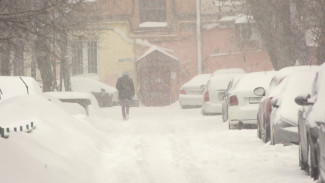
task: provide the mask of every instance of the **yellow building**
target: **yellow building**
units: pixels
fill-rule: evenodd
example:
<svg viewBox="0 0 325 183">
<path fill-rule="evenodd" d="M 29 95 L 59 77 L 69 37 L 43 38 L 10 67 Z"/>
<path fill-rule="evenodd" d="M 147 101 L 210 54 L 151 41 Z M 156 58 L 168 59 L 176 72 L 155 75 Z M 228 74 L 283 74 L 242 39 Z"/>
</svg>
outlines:
<svg viewBox="0 0 325 183">
<path fill-rule="evenodd" d="M 135 52 L 134 51 L 135 41 L 130 38 L 130 30 L 128 22 L 96 22 L 88 25 L 87 34 L 81 38 L 77 36 L 76 39 L 72 39 L 70 42 L 70 53 L 69 60 L 71 64 L 71 75 L 92 75 L 96 77 L 101 81 L 107 83 L 108 85 L 115 86 L 117 79 L 123 71 L 128 71 L 134 81 L 136 86 Z"/>
</svg>

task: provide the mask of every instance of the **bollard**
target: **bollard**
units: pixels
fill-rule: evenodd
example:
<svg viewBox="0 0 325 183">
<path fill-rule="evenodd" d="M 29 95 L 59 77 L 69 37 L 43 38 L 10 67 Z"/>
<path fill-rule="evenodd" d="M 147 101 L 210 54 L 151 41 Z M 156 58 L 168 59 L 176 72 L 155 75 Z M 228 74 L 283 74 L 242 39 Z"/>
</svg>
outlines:
<svg viewBox="0 0 325 183">
<path fill-rule="evenodd" d="M 17 132 L 17 127 L 14 127 L 14 132 Z M 8 128 L 7 129 L 8 131 Z"/>
<path fill-rule="evenodd" d="M 27 123 L 26 128 L 28 131 L 29 129 L 29 125 Z"/>
<path fill-rule="evenodd" d="M 33 122 L 31 122 L 31 128 L 35 127 L 34 126 Z"/>
<path fill-rule="evenodd" d="M 10 129 L 9 128 L 6 129 L 8 134 L 9 132 L 10 134 Z"/>
<path fill-rule="evenodd" d="M 20 131 L 23 131 L 23 126 L 20 126 Z"/>
</svg>

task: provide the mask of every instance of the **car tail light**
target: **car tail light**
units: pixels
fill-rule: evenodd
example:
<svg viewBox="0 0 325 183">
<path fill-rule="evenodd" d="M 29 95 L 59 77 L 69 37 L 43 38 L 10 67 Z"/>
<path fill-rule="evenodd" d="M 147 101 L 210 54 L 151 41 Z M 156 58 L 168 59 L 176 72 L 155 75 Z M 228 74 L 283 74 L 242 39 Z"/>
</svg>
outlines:
<svg viewBox="0 0 325 183">
<path fill-rule="evenodd" d="M 229 100 L 229 104 L 230 106 L 234 106 L 238 105 L 238 99 L 236 95 L 232 95 L 234 96 L 231 96 Z"/>
<path fill-rule="evenodd" d="M 184 90 L 180 90 L 180 94 L 186 94 L 186 91 Z"/>
<path fill-rule="evenodd" d="M 207 102 L 209 101 L 209 91 L 206 91 L 204 94 L 204 101 Z"/>
</svg>

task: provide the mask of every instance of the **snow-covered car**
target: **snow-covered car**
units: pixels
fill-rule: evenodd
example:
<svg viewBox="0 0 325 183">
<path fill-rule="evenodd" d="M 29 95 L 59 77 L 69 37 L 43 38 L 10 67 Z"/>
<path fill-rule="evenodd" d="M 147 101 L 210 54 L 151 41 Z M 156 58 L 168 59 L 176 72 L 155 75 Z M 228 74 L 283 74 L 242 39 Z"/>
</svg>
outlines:
<svg viewBox="0 0 325 183">
<path fill-rule="evenodd" d="M 279 93 L 279 89 L 278 87 L 285 77 L 294 72 L 296 72 L 302 70 L 312 70 L 310 71 L 317 69 L 317 66 L 292 66 L 290 67 L 286 67 L 277 71 L 275 75 L 272 79 L 267 90 L 263 89 L 261 89 L 265 92 L 261 91 L 263 97 L 259 105 L 257 116 L 257 133 L 258 137 L 262 139 L 265 143 L 269 141 L 270 139 L 270 116 L 272 109 L 271 103 L 270 101 Z"/>
<path fill-rule="evenodd" d="M 224 99 L 225 92 L 228 86 L 230 81 L 235 77 L 243 74 L 238 74 L 230 73 L 228 74 L 216 74 L 212 76 L 211 77 L 208 82 L 206 86 L 206 89 L 204 93 L 204 101 L 202 107 L 202 112 L 204 115 L 211 114 L 221 114 L 222 110 L 222 103 Z"/>
<path fill-rule="evenodd" d="M 325 162 L 321 159 L 325 157 L 325 146 L 324 148 L 325 140 L 325 133 L 324 129 L 325 117 L 325 84 L 325 63 L 319 69 L 313 82 L 313 84 L 308 93 L 301 93 L 301 95 L 297 96 L 295 100 L 298 105 L 302 106 L 299 111 L 298 116 L 299 148 L 299 166 L 304 170 L 308 172 L 313 178 L 317 179 L 320 172 L 321 182 L 325 182 Z"/>
<path fill-rule="evenodd" d="M 16 96 L 25 95 L 40 95 L 42 94 L 42 90 L 39 83 L 33 78 L 32 77 L 22 76 L 0 76 L 0 101 L 4 101 L 5 100 Z"/>
<path fill-rule="evenodd" d="M 222 104 L 222 116 L 223 122 L 226 122 L 228 119 L 228 112 L 229 100 L 229 96 L 231 92 L 236 86 L 242 75 L 238 76 L 236 76 L 233 78 L 232 79 L 228 84 L 228 86 L 225 92 L 224 96 L 224 100 Z"/>
<path fill-rule="evenodd" d="M 298 125 L 298 111 L 300 107 L 295 102 L 295 97 L 302 93 L 308 93 L 312 87 L 313 81 L 315 77 L 316 71 L 299 71 L 291 74 L 284 78 L 280 85 L 281 89 L 278 95 L 271 100 L 272 107 L 273 107 L 270 118 L 270 134 L 271 144 L 283 143 L 285 144 L 292 143 L 299 144 Z"/>
<path fill-rule="evenodd" d="M 269 71 L 265 72 L 258 72 L 248 73 L 241 77 L 236 86 L 229 94 L 228 118 L 229 125 L 229 129 L 241 128 L 245 127 L 250 128 L 256 128 L 257 124 L 257 114 L 258 106 L 260 102 L 262 97 L 254 94 L 254 88 L 260 87 L 267 88 L 275 72 L 273 71 Z"/>
<path fill-rule="evenodd" d="M 141 102 L 140 101 L 140 100 L 137 96 L 136 94 L 130 101 L 129 99 L 129 106 L 132 107 L 139 107 Z M 114 95 L 112 100 L 112 104 L 113 106 L 120 105 L 120 104 L 118 96 L 118 92 L 117 95 Z"/>
<path fill-rule="evenodd" d="M 191 107 L 201 107 L 203 103 L 203 94 L 207 83 L 211 75 L 212 74 L 199 74 L 194 77 L 189 81 L 182 86 L 181 85 L 179 96 L 179 102 L 182 108 Z"/>
<path fill-rule="evenodd" d="M 86 108 L 83 109 L 84 106 L 72 103 L 67 101 L 64 103 L 57 98 L 49 95 L 42 92 L 41 84 L 34 79 L 34 78 L 26 76 L 0 76 L 0 102 L 5 101 L 9 99 L 21 96 L 30 95 L 34 96 L 34 95 L 46 98 L 47 100 L 51 101 L 71 114 L 84 114 L 88 113 Z M 75 96 L 69 92 L 71 94 L 63 94 L 66 96 L 71 96 L 68 100 Z M 58 92 L 51 92 L 57 95 Z M 69 93 L 67 92 L 60 92 L 63 93 Z"/>
<path fill-rule="evenodd" d="M 238 74 L 242 74 L 246 73 L 245 70 L 244 70 L 241 68 L 228 68 L 226 69 L 219 69 L 213 72 L 212 75 L 219 74 L 232 74 L 236 73 Z"/>
<path fill-rule="evenodd" d="M 72 91 L 77 92 L 82 92 L 92 94 L 96 99 L 94 100 L 93 98 L 92 103 L 98 103 L 99 108 L 100 107 L 108 107 L 113 105 L 113 100 L 118 97 L 117 96 L 117 89 L 114 87 L 108 85 L 100 81 L 95 78 L 78 76 L 74 76 L 70 78 L 71 82 Z"/>
</svg>

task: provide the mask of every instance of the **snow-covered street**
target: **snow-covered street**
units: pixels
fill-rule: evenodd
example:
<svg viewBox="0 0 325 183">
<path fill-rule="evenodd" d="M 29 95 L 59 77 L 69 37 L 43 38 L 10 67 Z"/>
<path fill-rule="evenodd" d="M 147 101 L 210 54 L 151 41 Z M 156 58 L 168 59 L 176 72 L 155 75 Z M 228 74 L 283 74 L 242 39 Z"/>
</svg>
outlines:
<svg viewBox="0 0 325 183">
<path fill-rule="evenodd" d="M 264 144 L 256 136 L 256 130 L 228 130 L 227 123 L 222 123 L 221 116 L 203 116 L 200 109 L 181 109 L 178 103 L 165 107 L 147 107 L 131 108 L 130 120 L 124 122 L 121 117 L 120 107 L 101 109 L 102 116 L 108 120 L 94 120 L 95 125 L 105 133 L 108 144 L 102 158 L 102 163 L 96 176 L 98 182 L 106 182 L 115 183 L 132 182 L 141 183 L 150 182 L 169 183 L 173 182 L 178 183 L 233 182 L 281 182 L 304 183 L 313 181 L 304 171 L 300 170 L 298 163 L 298 146 L 294 145 L 289 146 Z"/>
</svg>

